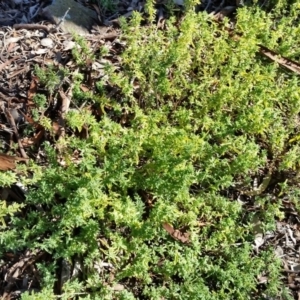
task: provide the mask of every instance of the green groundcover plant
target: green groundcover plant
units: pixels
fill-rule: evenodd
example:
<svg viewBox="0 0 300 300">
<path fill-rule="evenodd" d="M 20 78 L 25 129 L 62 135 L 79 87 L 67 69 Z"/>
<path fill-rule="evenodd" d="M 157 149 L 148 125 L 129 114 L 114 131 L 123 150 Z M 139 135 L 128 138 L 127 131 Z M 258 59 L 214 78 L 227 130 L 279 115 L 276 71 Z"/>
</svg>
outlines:
<svg viewBox="0 0 300 300">
<path fill-rule="evenodd" d="M 154 11 L 152 4 L 148 3 L 148 20 L 144 20 L 139 13 L 134 13 L 130 21 L 122 21 L 123 38 L 126 42 L 120 70 L 107 65 L 106 76 L 97 83 L 98 93 L 91 99 L 104 113 L 100 120 L 95 118 L 88 109 L 72 110 L 67 116 L 69 131 L 80 130 L 84 124 L 88 127 L 89 135 L 85 140 L 71 134 L 59 139 L 54 147 L 47 142 L 43 146 L 47 162 L 47 167 L 32 163 L 21 171 L 33 173 L 33 178 L 23 177 L 23 181 L 29 187 L 25 203 L 6 207 L 4 201 L 0 211 L 3 221 L 0 241 L 1 251 L 44 250 L 52 258 L 38 265 L 42 282 L 41 293 L 23 293 L 22 300 L 55 298 L 53 291 L 58 265 L 63 261 L 71 263 L 80 262 L 80 275 L 66 282 L 62 288 L 61 299 L 229 299 L 263 299 L 280 295 L 283 299 L 292 299 L 280 279 L 281 265 L 272 248 L 266 248 L 257 253 L 253 249 L 252 215 L 237 197 L 252 189 L 253 178 L 259 174 L 294 174 L 283 181 L 272 180 L 278 194 L 271 193 L 271 187 L 253 196 L 243 196 L 259 207 L 259 215 L 266 229 L 274 229 L 274 221 L 283 217 L 280 201 L 288 196 L 298 209 L 297 197 L 299 190 L 296 184 L 299 167 L 299 77 L 260 55 L 259 48 L 261 44 L 288 58 L 295 59 L 299 58 L 299 3 L 277 2 L 270 12 L 265 12 L 257 5 L 241 7 L 237 10 L 235 32 L 239 38 L 232 38 L 229 19 L 225 19 L 222 24 L 214 23 L 206 13 L 194 13 L 194 3 L 187 3 L 185 13 L 180 22 L 173 17 L 166 20 L 166 30 L 161 30 L 153 23 Z M 189 244 L 173 238 L 163 227 L 164 222 L 190 233 Z M 9 185 L 16 180 L 14 173 L 7 172 L 0 175 L 1 185 Z M 80 101 L 84 96 L 79 92 L 80 76 L 74 85 L 74 101 Z M 114 98 L 108 97 L 106 86 L 114 86 L 119 92 Z M 95 267 L 96 261 L 109 264 L 109 269 Z M 258 278 L 263 275 L 268 277 L 267 283 L 259 286 Z M 25 208 L 26 214 L 21 216 L 15 212 Z M 116 284 L 122 285 L 123 289 L 115 290 Z M 141 25 L 142 21 L 148 21 L 149 25 Z M 75 151 L 78 157 L 74 162 Z"/>
</svg>

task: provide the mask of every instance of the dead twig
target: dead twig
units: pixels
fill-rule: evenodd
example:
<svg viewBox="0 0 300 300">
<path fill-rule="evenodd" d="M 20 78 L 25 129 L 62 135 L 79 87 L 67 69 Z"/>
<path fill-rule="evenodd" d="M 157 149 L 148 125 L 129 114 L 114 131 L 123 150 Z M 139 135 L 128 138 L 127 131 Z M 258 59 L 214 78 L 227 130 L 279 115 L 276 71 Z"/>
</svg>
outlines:
<svg viewBox="0 0 300 300">
<path fill-rule="evenodd" d="M 204 9 L 204 11 L 208 11 L 208 10 L 211 5 L 211 0 L 208 0 L 208 1 Z"/>
<path fill-rule="evenodd" d="M 47 33 L 51 33 L 53 31 L 47 27 L 49 26 L 44 25 L 34 24 L 15 24 L 14 23 L 13 28 L 17 30 L 21 29 L 34 30 L 43 30 L 47 32 Z"/>
<path fill-rule="evenodd" d="M 69 110 L 70 102 L 71 97 L 72 99 L 72 90 L 73 86 L 72 84 L 68 91 L 66 95 L 61 89 L 59 92 L 59 94 L 62 100 L 61 111 L 60 125 L 60 130 L 61 136 L 62 138 L 65 134 L 65 116 Z"/>
<path fill-rule="evenodd" d="M 64 21 L 70 9 L 70 7 L 69 7 L 62 18 L 61 18 L 59 22 L 55 27 L 56 31 Z"/>
<path fill-rule="evenodd" d="M 17 140 L 19 146 L 20 152 L 23 158 L 28 159 L 28 157 L 26 153 L 20 140 L 20 139 L 17 128 L 15 121 L 9 110 L 9 109 L 6 108 L 5 111 L 5 113 L 10 124 L 13 130 L 15 136 Z"/>
<path fill-rule="evenodd" d="M 222 0 L 221 4 L 215 9 L 215 11 L 216 13 L 220 11 L 224 6 L 225 0 Z"/>
<path fill-rule="evenodd" d="M 260 54 L 261 54 L 275 62 L 276 62 L 283 67 L 287 69 L 300 75 L 300 64 L 290 59 L 284 57 L 272 50 L 262 45 L 258 45 Z M 242 37 L 239 34 L 235 34 L 234 29 L 227 29 L 227 30 L 231 35 L 231 36 L 234 40 L 238 40 Z M 215 18 L 215 21 L 221 24 L 221 23 L 219 18 Z M 216 16 L 214 14 L 213 17 L 215 17 Z M 223 0 L 221 4 L 224 2 Z M 221 7 L 221 5 L 217 8 Z"/>
<path fill-rule="evenodd" d="M 269 49 L 264 46 L 260 45 L 260 53 L 272 60 L 276 62 L 282 66 L 300 75 L 300 64 L 287 58 L 281 56 L 277 53 Z"/>
</svg>

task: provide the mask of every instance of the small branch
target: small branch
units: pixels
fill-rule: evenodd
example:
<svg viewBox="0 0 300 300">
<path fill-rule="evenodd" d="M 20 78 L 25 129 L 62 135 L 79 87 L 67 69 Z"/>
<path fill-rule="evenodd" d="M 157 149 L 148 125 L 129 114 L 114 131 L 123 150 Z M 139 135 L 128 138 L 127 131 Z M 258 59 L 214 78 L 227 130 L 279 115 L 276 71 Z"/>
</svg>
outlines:
<svg viewBox="0 0 300 300">
<path fill-rule="evenodd" d="M 28 159 L 28 157 L 26 153 L 20 140 L 20 139 L 17 128 L 15 122 L 15 121 L 10 112 L 9 109 L 5 109 L 5 113 L 12 128 L 16 138 L 19 146 L 20 152 L 23 158 Z"/>
<path fill-rule="evenodd" d="M 207 4 L 204 10 L 204 11 L 208 11 L 208 10 L 211 5 L 211 0 L 208 0 Z"/>
<path fill-rule="evenodd" d="M 48 33 L 52 32 L 51 31 L 46 25 L 32 24 L 15 24 L 14 23 L 13 28 L 18 30 L 20 29 L 35 30 L 37 29 L 38 30 L 43 30 L 47 32 Z"/>
<path fill-rule="evenodd" d="M 72 99 L 72 90 L 73 86 L 72 84 L 66 96 L 62 89 L 61 91 L 60 89 L 59 94 L 62 100 L 61 111 L 61 116 L 59 124 L 60 126 L 61 136 L 64 137 L 65 133 L 65 117 L 66 113 L 69 111 L 70 101 L 71 97 Z"/>
<path fill-rule="evenodd" d="M 223 7 L 225 2 L 225 0 L 222 0 L 221 4 L 215 9 L 215 11 L 216 13 L 220 11 Z"/>
<path fill-rule="evenodd" d="M 259 48 L 260 53 L 284 67 L 295 73 L 300 74 L 300 64 L 295 61 L 291 60 L 280 55 L 274 51 L 271 50 L 266 47 L 259 45 L 260 49 Z"/>
<path fill-rule="evenodd" d="M 59 22 L 55 27 L 55 29 L 58 29 L 59 27 L 64 21 L 67 15 L 70 10 L 70 7 L 69 7 L 62 18 L 61 18 Z"/>
</svg>

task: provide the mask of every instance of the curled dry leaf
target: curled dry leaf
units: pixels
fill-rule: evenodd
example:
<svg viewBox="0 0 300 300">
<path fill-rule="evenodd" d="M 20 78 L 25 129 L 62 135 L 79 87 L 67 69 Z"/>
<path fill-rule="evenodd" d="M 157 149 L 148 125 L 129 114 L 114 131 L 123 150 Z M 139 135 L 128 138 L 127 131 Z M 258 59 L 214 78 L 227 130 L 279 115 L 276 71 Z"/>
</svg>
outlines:
<svg viewBox="0 0 300 300">
<path fill-rule="evenodd" d="M 189 240 L 190 234 L 187 232 L 183 232 L 179 230 L 174 229 L 173 226 L 168 223 L 164 223 L 163 226 L 166 231 L 175 239 L 183 243 L 190 243 L 190 238 Z"/>
</svg>

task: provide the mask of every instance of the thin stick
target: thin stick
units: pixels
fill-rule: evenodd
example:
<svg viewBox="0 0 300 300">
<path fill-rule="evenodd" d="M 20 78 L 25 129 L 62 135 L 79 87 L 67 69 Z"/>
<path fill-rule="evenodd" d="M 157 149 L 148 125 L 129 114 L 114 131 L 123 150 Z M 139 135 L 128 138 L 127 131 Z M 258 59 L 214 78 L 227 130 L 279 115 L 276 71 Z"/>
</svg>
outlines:
<svg viewBox="0 0 300 300">
<path fill-rule="evenodd" d="M 20 152 L 23 158 L 28 159 L 28 157 L 26 153 L 20 140 L 20 139 L 17 128 L 15 122 L 15 121 L 10 112 L 9 109 L 5 109 L 5 112 L 9 122 L 13 130 L 19 146 Z"/>
<path fill-rule="evenodd" d="M 64 21 L 70 9 L 70 7 L 69 7 L 62 18 L 61 18 L 59 22 L 55 27 L 55 29 L 58 29 L 59 27 Z"/>
<path fill-rule="evenodd" d="M 208 2 L 204 10 L 204 11 L 208 11 L 209 8 L 211 4 L 211 0 L 208 0 Z"/>
<path fill-rule="evenodd" d="M 24 29 L 35 30 L 35 29 L 39 30 L 43 30 L 47 32 L 48 33 L 50 33 L 50 29 L 45 25 L 31 24 L 15 24 L 14 23 L 13 28 L 18 30 L 19 29 Z"/>
<path fill-rule="evenodd" d="M 225 2 L 225 0 L 222 0 L 221 4 L 215 9 L 215 11 L 216 13 L 220 11 L 223 7 Z"/>
</svg>

